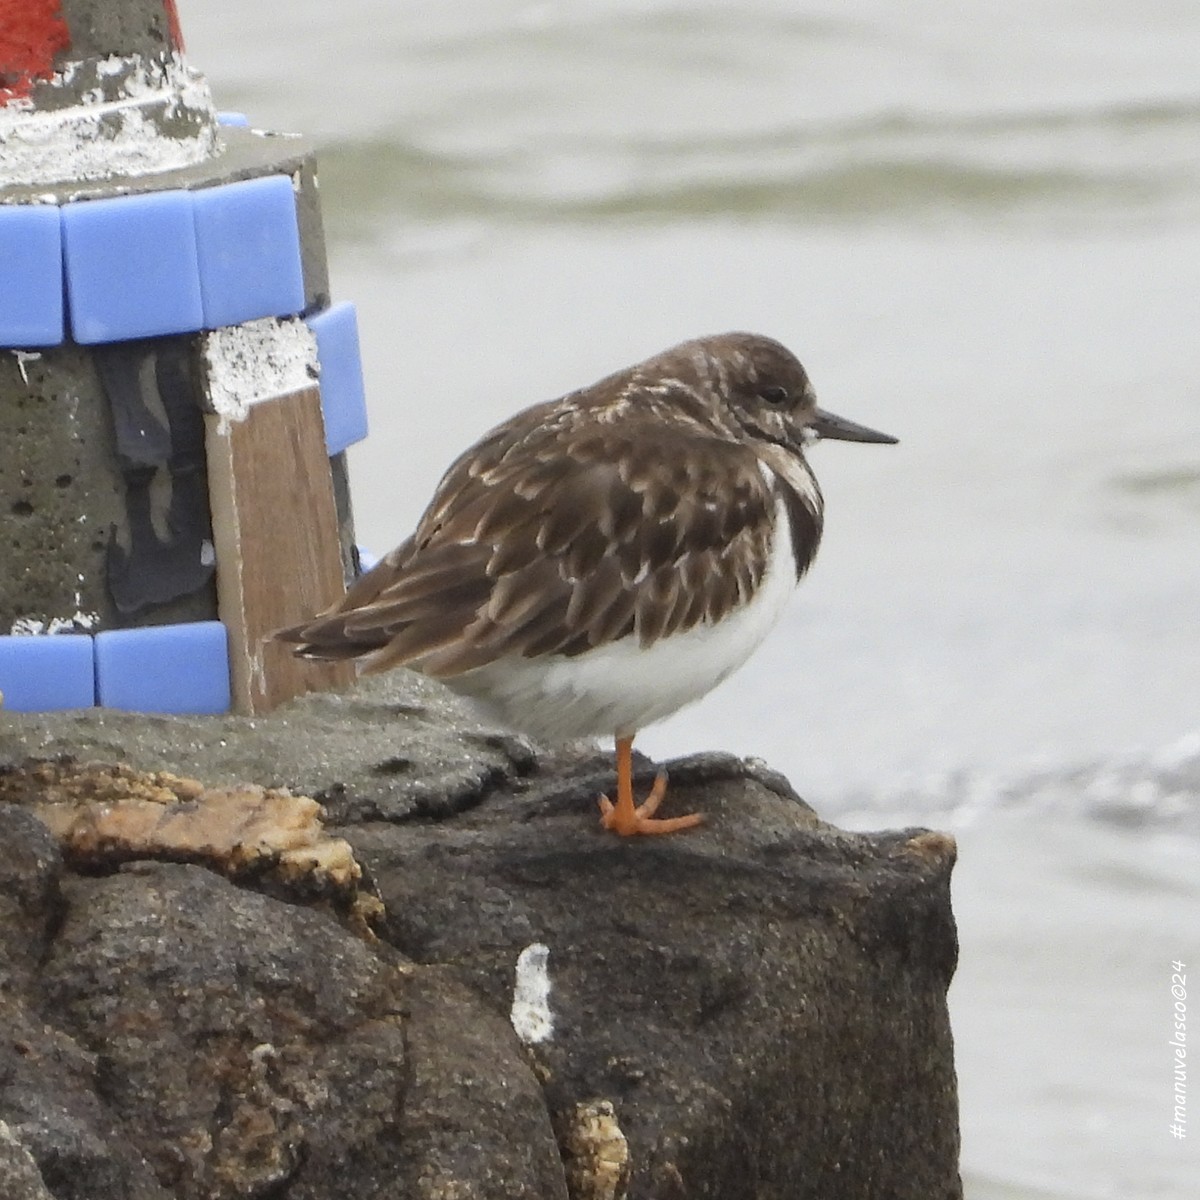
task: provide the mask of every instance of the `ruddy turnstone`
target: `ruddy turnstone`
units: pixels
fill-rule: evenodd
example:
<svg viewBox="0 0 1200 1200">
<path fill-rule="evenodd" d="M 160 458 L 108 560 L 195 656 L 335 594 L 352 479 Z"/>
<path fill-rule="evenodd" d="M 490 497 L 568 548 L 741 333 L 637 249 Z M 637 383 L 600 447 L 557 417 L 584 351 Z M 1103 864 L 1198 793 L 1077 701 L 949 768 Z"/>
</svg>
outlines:
<svg viewBox="0 0 1200 1200">
<path fill-rule="evenodd" d="M 814 559 L 822 533 L 823 499 L 803 451 L 815 437 L 891 444 L 897 439 L 822 411 L 803 367 L 779 341 L 745 332 L 690 340 L 578 391 L 520 412 L 483 437 L 447 470 L 414 533 L 353 584 L 343 600 L 321 615 L 276 635 L 309 659 L 357 660 L 366 673 L 411 666 L 488 705 L 511 725 L 538 739 L 554 741 L 613 734 L 616 745 L 616 802 L 600 797 L 603 827 L 622 835 L 672 832 L 699 824 L 702 815 L 657 818 L 667 779 L 660 774 L 643 804 L 633 803 L 631 750 L 636 732 L 700 698 L 742 665 L 779 619 L 787 599 Z"/>
</svg>

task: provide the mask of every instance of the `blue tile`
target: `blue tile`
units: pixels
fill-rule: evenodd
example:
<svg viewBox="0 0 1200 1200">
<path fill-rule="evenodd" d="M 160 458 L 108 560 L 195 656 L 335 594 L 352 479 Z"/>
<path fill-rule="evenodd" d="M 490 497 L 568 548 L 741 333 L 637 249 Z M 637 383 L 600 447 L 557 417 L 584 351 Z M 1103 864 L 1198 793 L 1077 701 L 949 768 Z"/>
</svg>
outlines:
<svg viewBox="0 0 1200 1200">
<path fill-rule="evenodd" d="M 0 636 L 0 690 L 3 694 L 3 711 L 30 712 L 92 707 L 95 702 L 92 636 L 77 634 L 45 634 L 32 636 Z"/>
<path fill-rule="evenodd" d="M 316 336 L 320 375 L 319 380 L 328 454 L 333 456 L 366 437 L 368 432 L 367 413 L 355 306 L 344 301 L 308 318 L 307 322 Z"/>
<path fill-rule="evenodd" d="M 249 122 L 247 116 L 243 113 L 232 111 L 219 111 L 216 113 L 218 125 L 226 127 L 249 127 Z"/>
<path fill-rule="evenodd" d="M 103 706 L 139 712 L 174 713 L 222 713 L 229 710 L 231 699 L 227 631 L 221 622 L 212 621 L 105 631 L 95 635 L 97 703 Z"/>
<path fill-rule="evenodd" d="M 202 189 L 192 193 L 205 328 L 218 328 L 264 317 L 296 315 L 306 306 L 299 233 L 293 185 L 288 175 L 273 175 Z"/>
<path fill-rule="evenodd" d="M 192 201 L 186 191 L 165 191 L 138 195 L 68 203 L 62 209 L 67 291 L 73 340 L 87 344 L 194 331 L 203 327 L 203 315 Z"/>
<path fill-rule="evenodd" d="M 63 285 L 61 219 L 56 205 L 0 205 L 0 345 L 10 347 L 46 346 L 62 343 L 64 336 Z"/>
</svg>

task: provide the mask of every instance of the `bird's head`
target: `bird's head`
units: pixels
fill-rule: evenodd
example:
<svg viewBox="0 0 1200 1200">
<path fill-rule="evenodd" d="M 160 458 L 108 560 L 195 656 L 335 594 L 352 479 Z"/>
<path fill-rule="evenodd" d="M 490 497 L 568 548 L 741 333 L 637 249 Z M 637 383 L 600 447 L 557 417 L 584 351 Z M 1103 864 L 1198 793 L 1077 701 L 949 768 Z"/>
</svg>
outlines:
<svg viewBox="0 0 1200 1200">
<path fill-rule="evenodd" d="M 729 412 L 743 432 L 753 439 L 770 442 L 801 454 L 806 443 L 817 438 L 892 444 L 899 439 L 832 414 L 818 407 L 815 392 L 803 366 L 789 350 L 773 339 L 753 334 L 730 334 L 707 340 L 714 359 L 721 364 Z"/>
</svg>

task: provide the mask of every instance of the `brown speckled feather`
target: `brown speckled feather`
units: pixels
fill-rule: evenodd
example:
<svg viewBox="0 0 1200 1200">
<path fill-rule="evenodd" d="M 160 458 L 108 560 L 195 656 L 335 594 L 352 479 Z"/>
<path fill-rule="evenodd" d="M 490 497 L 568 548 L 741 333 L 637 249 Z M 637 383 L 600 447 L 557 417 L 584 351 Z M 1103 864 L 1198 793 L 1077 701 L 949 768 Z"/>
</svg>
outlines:
<svg viewBox="0 0 1200 1200">
<path fill-rule="evenodd" d="M 823 501 L 804 449 L 816 436 L 884 443 L 895 439 L 822 410 L 803 366 L 783 345 L 759 334 L 728 333 L 686 342 L 578 391 L 519 413 L 465 452 L 448 470 L 413 534 L 358 582 L 334 609 L 275 635 L 307 658 L 353 659 L 367 672 L 405 665 L 444 679 L 450 688 L 477 701 L 494 718 L 543 742 L 612 735 L 617 745 L 617 800 L 601 800 L 602 825 L 621 834 L 668 832 L 696 825 L 699 815 L 663 819 L 653 815 L 664 795 L 661 776 L 642 805 L 634 802 L 630 752 L 634 734 L 703 697 L 746 661 L 781 618 L 793 587 L 812 562 L 821 538 Z"/>
<path fill-rule="evenodd" d="M 610 718 L 606 689 L 589 676 L 578 722 L 558 722 L 553 688 L 514 681 L 514 698 L 484 668 L 499 662 L 578 658 L 594 648 L 632 638 L 645 649 L 700 626 L 715 626 L 761 591 L 779 538 L 789 538 L 797 579 L 809 568 L 820 540 L 823 505 L 820 490 L 803 454 L 806 438 L 815 435 L 866 441 L 895 440 L 819 410 L 806 371 L 784 346 L 755 334 L 733 333 L 687 342 L 579 391 L 518 413 L 464 453 L 448 470 L 414 533 L 353 586 L 343 600 L 328 612 L 275 636 L 297 644 L 296 654 L 321 659 L 357 659 L 368 672 L 405 664 L 465 685 L 470 678 L 513 717 L 560 734 Z M 757 643 L 741 634 L 729 639 L 728 664 L 713 659 L 711 687 Z M 633 715 L 657 712 L 657 701 L 643 697 Z M 678 704 L 698 695 L 684 682 Z M 767 610 L 777 620 L 779 588 Z"/>
<path fill-rule="evenodd" d="M 682 442 L 677 428 L 665 439 L 655 404 L 599 430 L 583 409 L 558 403 L 521 413 L 452 465 L 413 535 L 357 582 L 334 611 L 284 635 L 302 641 L 313 657 L 363 657 L 366 671 L 376 671 L 408 663 L 438 676 L 452 676 L 507 656 L 576 655 L 597 644 L 636 633 L 642 645 L 723 616 L 751 595 L 760 582 L 770 548 L 774 495 L 751 448 L 724 440 L 698 424 Z M 737 572 L 720 569 L 723 558 L 738 562 Z"/>
</svg>

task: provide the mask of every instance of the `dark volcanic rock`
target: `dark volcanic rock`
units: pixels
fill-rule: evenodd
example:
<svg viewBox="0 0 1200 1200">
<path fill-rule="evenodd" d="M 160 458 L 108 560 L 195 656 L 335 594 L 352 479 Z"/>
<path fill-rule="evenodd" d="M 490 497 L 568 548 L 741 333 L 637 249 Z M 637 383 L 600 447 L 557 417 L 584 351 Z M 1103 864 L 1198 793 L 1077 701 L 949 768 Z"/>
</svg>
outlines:
<svg viewBox="0 0 1200 1200">
<path fill-rule="evenodd" d="M 397 971 L 325 917 L 234 888 L 207 870 L 186 866 L 146 864 L 103 879 L 76 880 L 69 889 L 69 912 L 40 978 L 41 1007 L 96 1056 L 106 1106 L 170 1192 L 187 1197 L 254 1194 L 298 1175 L 344 1168 L 344 1155 L 370 1161 L 383 1155 L 383 1174 L 395 1173 L 371 1127 L 393 1124 L 404 1064 L 401 985 Z M 356 1139 L 341 1147 L 331 1136 L 350 1097 L 376 1114 Z"/>
<path fill-rule="evenodd" d="M 416 972 L 408 993 L 410 1086 L 405 1098 L 401 1134 L 410 1149 L 404 1188 L 390 1195 L 436 1198 L 512 1197 L 516 1200 L 568 1200 L 561 1163 L 542 1092 L 506 1019 L 488 1009 L 453 979 L 453 972 L 435 969 Z M 337 1197 L 336 1190 L 318 1194 Z"/>
<path fill-rule="evenodd" d="M 131 1200 L 170 1200 L 99 1098 L 98 1058 L 62 1028 L 51 1013 L 43 1016 L 38 991 L 38 971 L 51 946 L 64 909 L 60 893 L 61 859 L 48 830 L 26 812 L 0 804 L 0 973 L 0 1197 L 39 1198 L 48 1194 L 56 1200 L 82 1200 L 127 1197 Z"/>
<path fill-rule="evenodd" d="M 0 1122 L 0 1195 L 7 1200 L 54 1200 L 46 1189 L 41 1174 L 33 1157 L 28 1150 L 15 1136 L 5 1123 Z"/>
<path fill-rule="evenodd" d="M 47 828 L 30 813 L 10 804 L 0 803 L 0 988 L 17 972 L 23 974 L 35 967 L 44 950 L 58 907 L 59 878 L 62 870 L 62 857 L 56 840 Z"/>
<path fill-rule="evenodd" d="M 373 950 L 324 916 L 237 889 L 201 868 L 154 864 L 71 885 L 70 912 L 40 980 L 42 1006 L 95 1055 L 106 1107 L 170 1195 L 189 1198 L 272 1194 L 299 1197 L 424 1195 L 424 1181 L 447 1175 L 430 1134 L 469 1130 L 454 1159 L 459 1178 L 489 1175 L 502 1195 L 551 1196 L 537 1184 L 536 1167 L 553 1179 L 558 1168 L 556 1148 L 536 1082 L 521 1059 L 512 1032 L 497 1039 L 498 1021 L 450 979 L 414 981 L 395 956 Z M 471 1045 L 472 1094 L 468 1105 L 454 1095 L 429 1119 L 430 1074 L 446 1085 L 447 1073 L 429 1070 L 428 1041 Z M 542 1119 L 541 1146 L 531 1140 L 531 1115 Z M 524 1112 L 511 1109 L 512 1099 L 524 1093 Z M 447 1029 L 445 1012 L 458 1016 Z"/>
<path fill-rule="evenodd" d="M 703 828 L 667 838 L 618 839 L 599 830 L 594 799 L 611 784 L 609 756 L 578 748 L 535 757 L 524 744 L 465 716 L 455 701 L 402 673 L 350 697 L 309 697 L 270 718 L 141 718 L 109 713 L 2 719 L 0 765 L 35 753 L 117 758 L 144 770 L 183 771 L 213 785 L 245 779 L 321 792 L 387 906 L 376 943 L 294 898 L 258 894 L 193 865 L 148 862 L 66 869 L 48 832 L 24 810 L 0 805 L 0 1193 L 21 1200 L 173 1200 L 257 1196 L 275 1200 L 543 1198 L 581 1200 L 951 1200 L 959 1195 L 955 1085 L 946 996 L 957 953 L 949 896 L 953 841 L 922 830 L 857 836 L 824 825 L 775 773 L 718 754 L 673 763 L 669 812 L 704 811 Z"/>
<path fill-rule="evenodd" d="M 824 825 L 804 806 L 749 778 L 677 784 L 675 807 L 707 813 L 707 827 L 686 835 L 618 841 L 572 811 L 531 813 L 519 799 L 499 800 L 454 822 L 409 829 L 403 839 L 383 825 L 343 830 L 378 886 L 388 912 L 385 937 L 418 961 L 446 963 L 503 1012 L 511 1005 L 517 956 L 532 942 L 547 946 L 553 1034 L 529 1048 L 559 1126 L 579 1101 L 608 1100 L 630 1147 L 630 1197 L 655 1198 L 936 1198 L 957 1196 L 957 1107 L 945 994 L 955 965 L 956 941 L 948 890 L 954 843 L 941 835 L 919 832 L 853 836 Z"/>
</svg>

